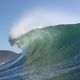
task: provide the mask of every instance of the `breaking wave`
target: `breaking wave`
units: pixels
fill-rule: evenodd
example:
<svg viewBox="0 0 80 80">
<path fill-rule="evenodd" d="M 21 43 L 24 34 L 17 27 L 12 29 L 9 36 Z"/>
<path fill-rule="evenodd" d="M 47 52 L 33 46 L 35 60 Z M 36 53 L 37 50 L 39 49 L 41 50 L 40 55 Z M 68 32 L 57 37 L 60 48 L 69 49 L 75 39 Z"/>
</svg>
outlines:
<svg viewBox="0 0 80 80">
<path fill-rule="evenodd" d="M 79 80 L 80 78 L 80 24 L 72 24 L 68 25 L 63 25 L 49 26 L 45 28 L 37 29 L 32 30 L 21 36 L 15 39 L 8 38 L 11 44 L 12 45 L 16 44 L 20 48 L 22 49 L 22 53 L 20 53 L 18 57 L 16 59 L 9 62 L 3 65 L 6 65 L 4 66 L 0 66 L 0 80 Z"/>
</svg>

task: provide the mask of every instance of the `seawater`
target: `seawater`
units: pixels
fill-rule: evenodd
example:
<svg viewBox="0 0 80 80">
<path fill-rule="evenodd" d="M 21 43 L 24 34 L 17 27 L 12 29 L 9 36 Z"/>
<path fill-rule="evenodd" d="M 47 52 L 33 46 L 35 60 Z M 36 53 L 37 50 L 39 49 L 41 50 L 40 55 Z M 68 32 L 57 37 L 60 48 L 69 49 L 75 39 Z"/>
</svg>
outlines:
<svg viewBox="0 0 80 80">
<path fill-rule="evenodd" d="M 20 48 L 22 49 L 22 53 L 20 53 L 18 57 L 14 60 L 7 62 L 6 64 L 0 65 L 0 79 L 3 80 L 80 80 L 80 24 L 72 24 L 68 25 L 65 25 L 49 26 L 45 28 L 32 30 L 21 36 L 15 39 L 8 38 L 11 44 L 12 45 L 16 44 Z"/>
<path fill-rule="evenodd" d="M 45 67 L 40 68 L 38 71 L 34 72 L 29 72 L 29 65 L 25 65 L 26 60 L 25 53 L 22 54 L 15 58 L 17 59 L 10 61 L 5 64 L 0 65 L 0 80 L 43 80 L 44 77 L 44 79 L 54 77 L 53 80 L 55 77 L 59 77 L 58 76 L 66 74 L 67 75 L 66 73 L 69 73 L 69 75 L 76 74 L 74 75 L 76 79 L 77 77 L 77 80 L 79 80 L 80 78 L 78 74 L 80 74 L 80 71 L 79 73 L 80 69 L 80 64 L 79 66 L 80 62 L 80 54 L 73 57 L 69 59 L 54 65 L 50 65 Z M 78 69 L 79 71 L 77 71 Z M 65 80 L 64 78 L 63 80 Z M 72 70 L 72 73 L 71 72 Z"/>
</svg>

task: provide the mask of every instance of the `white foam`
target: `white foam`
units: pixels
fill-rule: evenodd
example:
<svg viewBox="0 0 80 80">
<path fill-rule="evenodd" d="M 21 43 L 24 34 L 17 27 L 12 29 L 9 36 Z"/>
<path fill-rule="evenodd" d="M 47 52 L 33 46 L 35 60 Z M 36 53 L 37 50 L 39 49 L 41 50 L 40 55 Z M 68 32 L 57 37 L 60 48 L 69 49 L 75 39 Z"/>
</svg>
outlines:
<svg viewBox="0 0 80 80">
<path fill-rule="evenodd" d="M 68 14 L 63 12 L 50 11 L 46 10 L 39 9 L 35 10 L 37 9 L 33 10 L 30 14 L 29 12 L 29 15 L 26 15 L 26 12 L 25 15 L 24 15 L 13 25 L 11 31 L 10 32 L 10 36 L 13 40 L 14 39 L 22 35 L 31 30 L 36 28 L 40 28 L 52 25 L 63 24 L 75 23 L 78 22 L 76 18 L 71 15 Z"/>
</svg>

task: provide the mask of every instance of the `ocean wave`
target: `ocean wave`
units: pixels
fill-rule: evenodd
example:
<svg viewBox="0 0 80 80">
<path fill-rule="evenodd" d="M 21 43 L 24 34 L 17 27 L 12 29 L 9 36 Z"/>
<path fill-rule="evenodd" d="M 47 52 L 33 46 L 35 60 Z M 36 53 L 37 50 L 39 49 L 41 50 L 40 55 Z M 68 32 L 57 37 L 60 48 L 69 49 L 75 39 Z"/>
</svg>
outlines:
<svg viewBox="0 0 80 80">
<path fill-rule="evenodd" d="M 0 64 L 0 79 L 3 80 L 78 80 L 80 79 L 79 74 L 80 76 L 80 24 L 72 24 L 68 25 L 64 25 L 50 26 L 45 28 L 32 30 L 21 36 L 15 39 L 8 38 L 11 44 L 12 45 L 16 44 L 20 48 L 22 49 L 22 53 L 20 53 L 18 57 L 14 60 L 2 65 L 2 67 Z"/>
</svg>

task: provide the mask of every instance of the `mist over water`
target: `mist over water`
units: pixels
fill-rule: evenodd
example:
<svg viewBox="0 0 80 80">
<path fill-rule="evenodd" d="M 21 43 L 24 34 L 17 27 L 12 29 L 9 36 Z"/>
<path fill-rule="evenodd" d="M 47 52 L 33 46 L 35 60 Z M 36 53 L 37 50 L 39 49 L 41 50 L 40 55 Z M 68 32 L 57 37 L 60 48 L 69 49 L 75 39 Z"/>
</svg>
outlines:
<svg viewBox="0 0 80 80">
<path fill-rule="evenodd" d="M 23 12 L 25 13 L 21 16 L 22 17 L 18 19 L 13 25 L 9 35 L 10 35 L 10 37 L 14 39 L 21 36 L 22 35 L 30 31 L 31 30 L 39 28 L 47 27 L 48 26 L 52 26 L 60 24 L 70 24 L 79 23 L 80 21 L 77 16 L 74 15 L 70 13 L 66 12 L 62 10 L 62 11 L 54 9 L 49 10 L 51 9 L 41 8 L 38 8 L 34 9 L 29 12 Z"/>
</svg>

